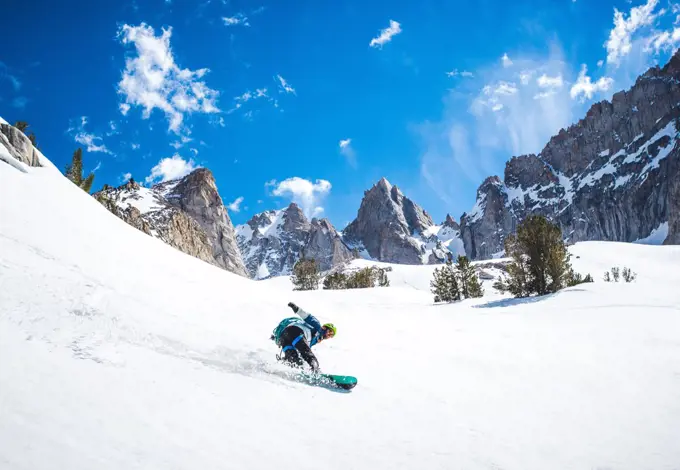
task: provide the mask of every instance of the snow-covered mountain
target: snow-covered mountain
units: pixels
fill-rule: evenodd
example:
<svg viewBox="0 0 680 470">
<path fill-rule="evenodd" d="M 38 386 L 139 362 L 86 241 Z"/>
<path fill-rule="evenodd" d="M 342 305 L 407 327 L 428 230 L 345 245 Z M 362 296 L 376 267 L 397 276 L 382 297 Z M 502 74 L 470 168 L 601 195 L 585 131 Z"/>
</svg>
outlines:
<svg viewBox="0 0 680 470">
<path fill-rule="evenodd" d="M 455 256 L 464 253 L 458 224 L 448 215 L 444 224 L 436 225 L 426 211 L 404 195 L 397 187 L 392 185 L 386 178 L 383 178 L 364 194 L 356 219 L 343 230 L 343 236 L 348 245 L 359 249 L 365 256 L 375 260 L 393 263 L 414 264 L 431 264 L 444 262 L 450 252 Z"/>
<path fill-rule="evenodd" d="M 461 229 L 466 251 L 473 259 L 486 259 L 502 251 L 505 237 L 514 231 L 518 222 L 531 213 L 543 214 L 559 224 L 566 239 L 571 242 L 590 240 L 636 241 L 653 236 L 669 243 L 680 244 L 680 148 L 678 141 L 680 118 L 680 51 L 662 68 L 654 67 L 638 78 L 632 89 L 614 94 L 611 102 L 603 101 L 592 106 L 585 118 L 554 136 L 540 154 L 515 157 L 507 162 L 503 180 L 495 176 L 486 179 L 477 191 L 477 200 L 473 209 L 461 218 Z"/>
<path fill-rule="evenodd" d="M 253 279 L 263 279 L 275 276 L 290 274 L 294 265 L 300 257 L 312 258 L 316 260 L 321 270 L 327 270 L 353 259 L 353 255 L 329 220 L 313 218 L 310 223 L 296 203 L 291 203 L 286 209 L 267 211 L 256 215 L 245 224 L 236 227 L 236 239 L 247 269 Z"/>
<path fill-rule="evenodd" d="M 237 274 L 246 276 L 247 273 L 237 245 L 233 226 L 217 190 L 212 173 L 203 167 L 180 179 L 157 184 L 149 188 L 141 186 L 132 180 L 116 188 L 106 187 L 94 195 L 108 210 L 129 224 L 147 234 L 160 239 L 183 252 Z"/>
<path fill-rule="evenodd" d="M 592 273 L 598 281 L 540 298 L 510 300 L 488 289 L 484 298 L 434 306 L 428 284 L 434 266 L 394 266 L 391 287 L 337 291 L 293 292 L 283 277 L 258 283 L 193 258 L 125 224 L 65 178 L 37 150 L 29 149 L 39 167 L 17 160 L 2 143 L 0 153 L 0 467 L 11 469 L 247 469 L 277 468 L 290 452 L 291 423 L 312 423 L 302 439 L 296 434 L 295 455 L 322 457 L 296 459 L 296 470 L 317 470 L 321 464 L 327 470 L 402 468 L 536 470 L 550 468 L 671 469 L 679 462 L 680 335 L 680 248 L 588 241 L 571 247 L 577 271 Z M 356 375 L 360 385 L 350 393 L 337 393 L 295 381 L 295 373 L 274 362 L 278 349 L 267 337 L 276 324 L 291 313 L 285 304 L 292 301 L 338 327 L 338 336 L 313 348 L 324 371 Z M 601 283 L 602 272 L 614 265 L 627 265 L 639 274 L 636 284 Z M 413 340 L 416 333 L 425 333 L 425 348 Z"/>
</svg>

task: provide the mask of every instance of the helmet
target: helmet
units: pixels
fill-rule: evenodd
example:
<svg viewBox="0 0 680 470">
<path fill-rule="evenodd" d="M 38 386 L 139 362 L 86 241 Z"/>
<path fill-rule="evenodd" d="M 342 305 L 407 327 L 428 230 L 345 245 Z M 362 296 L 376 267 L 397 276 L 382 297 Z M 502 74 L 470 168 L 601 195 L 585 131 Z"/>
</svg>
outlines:
<svg viewBox="0 0 680 470">
<path fill-rule="evenodd" d="M 337 330 L 335 326 L 331 323 L 327 323 L 323 325 L 323 329 L 324 328 L 331 331 L 332 332 L 332 336 L 330 337 L 334 337 L 336 334 Z"/>
</svg>

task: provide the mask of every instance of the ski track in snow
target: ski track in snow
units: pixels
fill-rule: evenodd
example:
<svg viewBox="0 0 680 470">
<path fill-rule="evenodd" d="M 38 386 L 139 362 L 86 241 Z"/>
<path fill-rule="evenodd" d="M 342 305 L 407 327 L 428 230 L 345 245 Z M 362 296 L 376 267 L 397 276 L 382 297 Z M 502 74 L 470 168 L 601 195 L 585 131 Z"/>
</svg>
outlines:
<svg viewBox="0 0 680 470">
<path fill-rule="evenodd" d="M 253 282 L 194 259 L 126 225 L 61 176 L 55 167 L 26 168 L 26 174 L 0 161 L 0 457 L 1 469 L 255 469 L 277 467 L 294 444 L 296 469 L 454 468 L 524 470 L 554 468 L 671 469 L 680 462 L 677 432 L 680 427 L 680 272 L 680 247 L 591 242 L 571 246 L 575 270 L 594 275 L 597 283 L 577 286 L 545 298 L 509 299 L 495 293 L 487 281 L 485 298 L 434 306 L 428 286 L 434 266 L 391 266 L 391 287 L 345 291 L 292 292 L 289 278 Z M 314 348 L 325 372 L 356 375 L 360 384 L 350 393 L 338 393 L 297 382 L 289 369 L 275 363 L 276 346 L 267 338 L 280 319 L 292 314 L 285 304 L 292 300 L 340 329 L 337 337 Z M 614 265 L 630 267 L 639 274 L 636 284 L 602 283 L 602 273 Z M 357 259 L 356 266 L 383 264 Z"/>
</svg>

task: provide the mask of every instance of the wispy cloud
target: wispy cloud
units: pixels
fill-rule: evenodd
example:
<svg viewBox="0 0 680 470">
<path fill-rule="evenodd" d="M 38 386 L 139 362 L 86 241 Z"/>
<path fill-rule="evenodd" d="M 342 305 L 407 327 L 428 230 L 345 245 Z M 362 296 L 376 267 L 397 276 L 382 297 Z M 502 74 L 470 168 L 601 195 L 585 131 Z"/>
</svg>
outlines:
<svg viewBox="0 0 680 470">
<path fill-rule="evenodd" d="M 510 58 L 507 53 L 503 53 L 505 54 L 501 57 L 501 60 L 503 67 L 509 67 L 513 65 L 513 61 Z"/>
<path fill-rule="evenodd" d="M 172 28 L 163 29 L 160 36 L 156 36 L 152 27 L 143 23 L 138 26 L 125 25 L 120 28 L 118 36 L 123 45 L 135 45 L 135 54 L 126 58 L 126 65 L 118 86 L 118 92 L 125 101 L 119 105 L 121 113 L 126 115 L 132 106 L 142 106 L 143 116 L 146 120 L 155 108 L 164 112 L 169 123 L 169 131 L 180 133 L 185 114 L 196 113 L 219 113 L 216 102 L 219 92 L 208 87 L 202 79 L 210 70 L 205 68 L 194 71 L 180 68 L 176 63 L 170 45 Z"/>
<path fill-rule="evenodd" d="M 460 71 L 458 69 L 454 69 L 446 73 L 446 75 L 451 78 L 458 77 L 458 76 L 462 77 L 471 78 L 475 75 L 471 72 L 466 70 Z"/>
<path fill-rule="evenodd" d="M 85 128 L 88 122 L 87 116 L 81 116 L 76 125 L 71 125 L 67 132 L 71 134 L 76 142 L 84 146 L 87 152 L 97 152 L 109 154 L 113 154 L 103 143 L 103 138 L 93 133 L 87 132 Z"/>
<path fill-rule="evenodd" d="M 234 201 L 228 204 L 227 207 L 230 211 L 237 213 L 240 212 L 240 206 L 243 201 L 244 201 L 244 197 L 240 196 L 242 197 L 237 197 Z"/>
<path fill-rule="evenodd" d="M 12 106 L 16 108 L 23 109 L 25 108 L 28 102 L 27 98 L 23 96 L 15 97 L 12 101 Z"/>
<path fill-rule="evenodd" d="M 375 48 L 382 48 L 383 45 L 391 41 L 393 37 L 402 32 L 401 25 L 398 21 L 390 20 L 389 25 L 387 28 L 381 30 L 379 35 L 370 41 L 369 46 Z"/>
<path fill-rule="evenodd" d="M 226 26 L 231 26 L 240 25 L 248 27 L 250 26 L 250 24 L 247 17 L 241 13 L 237 13 L 236 15 L 229 17 L 223 17 L 222 19 Z"/>
<path fill-rule="evenodd" d="M 562 75 L 559 75 L 552 77 L 544 73 L 539 77 L 537 79 L 537 83 L 539 87 L 544 88 L 548 88 L 553 89 L 562 87 L 564 83 Z"/>
<path fill-rule="evenodd" d="M 296 90 L 279 74 L 275 75 L 275 80 L 277 80 L 279 84 L 279 92 L 282 93 L 292 94 L 296 95 Z"/>
<path fill-rule="evenodd" d="M 178 140 L 171 142 L 169 145 L 177 150 L 193 140 L 192 138 L 187 135 L 180 135 Z"/>
<path fill-rule="evenodd" d="M 161 159 L 151 170 L 151 174 L 144 179 L 147 184 L 153 184 L 173 180 L 184 177 L 193 171 L 198 168 L 193 159 L 185 160 L 178 154 L 176 154 L 171 157 Z"/>
<path fill-rule="evenodd" d="M 339 141 L 339 150 L 341 154 L 345 157 L 348 163 L 351 167 L 356 168 L 357 164 L 356 153 L 352 145 L 352 138 L 348 138 Z"/>
<path fill-rule="evenodd" d="M 267 182 L 264 187 L 275 186 L 271 194 L 278 197 L 287 197 L 298 204 L 307 217 L 313 217 L 319 215 L 325 211 L 321 204 L 325 198 L 330 192 L 332 186 L 330 182 L 322 179 L 318 179 L 314 182 L 298 177 L 292 177 L 278 183 L 274 180 Z"/>
<path fill-rule="evenodd" d="M 15 92 L 17 92 L 22 88 L 22 83 L 20 79 L 16 75 L 11 72 L 9 67 L 4 63 L 0 60 L 0 79 L 4 79 L 10 82 Z"/>
</svg>

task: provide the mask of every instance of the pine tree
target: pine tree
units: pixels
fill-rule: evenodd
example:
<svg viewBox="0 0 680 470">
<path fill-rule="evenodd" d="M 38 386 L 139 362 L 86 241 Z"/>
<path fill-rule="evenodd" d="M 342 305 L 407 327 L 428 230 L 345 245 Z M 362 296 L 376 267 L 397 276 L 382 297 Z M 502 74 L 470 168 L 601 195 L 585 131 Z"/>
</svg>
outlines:
<svg viewBox="0 0 680 470">
<path fill-rule="evenodd" d="M 29 125 L 27 122 L 23 121 L 17 121 L 16 123 L 15 121 L 14 127 L 21 131 L 25 133 L 26 129 L 30 126 Z"/>
<path fill-rule="evenodd" d="M 68 179 L 85 191 L 89 193 L 91 189 L 94 179 L 94 173 L 90 173 L 86 178 L 83 178 L 82 155 L 82 149 L 78 148 L 74 153 L 70 164 L 66 167 L 65 174 Z"/>
<path fill-rule="evenodd" d="M 456 268 L 460 286 L 460 291 L 463 298 L 477 298 L 483 296 L 483 290 L 476 272 L 469 259 L 465 256 L 458 256 Z"/>
<path fill-rule="evenodd" d="M 293 266 L 293 273 L 291 277 L 291 280 L 294 286 L 294 290 L 317 290 L 320 278 L 317 262 L 313 259 L 308 259 L 302 258 Z"/>
<path fill-rule="evenodd" d="M 434 302 L 451 302 L 460 300 L 461 294 L 456 273 L 455 272 L 451 259 L 449 258 L 446 263 L 446 264 L 439 268 L 436 268 L 433 273 L 433 278 L 430 283 L 431 291 L 434 295 Z"/>
<path fill-rule="evenodd" d="M 499 290 L 510 292 L 516 297 L 524 297 L 534 294 L 543 295 L 554 292 L 565 287 L 570 282 L 570 275 L 573 271 L 569 262 L 569 255 L 562 239 L 560 230 L 558 226 L 548 221 L 545 217 L 534 215 L 526 218 L 518 227 L 517 234 L 508 236 L 505 241 L 505 252 L 514 260 L 508 267 L 508 278 L 497 282 L 493 286 Z"/>
</svg>

